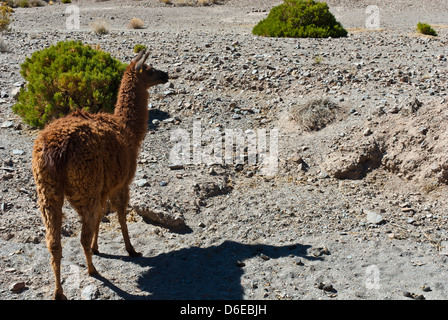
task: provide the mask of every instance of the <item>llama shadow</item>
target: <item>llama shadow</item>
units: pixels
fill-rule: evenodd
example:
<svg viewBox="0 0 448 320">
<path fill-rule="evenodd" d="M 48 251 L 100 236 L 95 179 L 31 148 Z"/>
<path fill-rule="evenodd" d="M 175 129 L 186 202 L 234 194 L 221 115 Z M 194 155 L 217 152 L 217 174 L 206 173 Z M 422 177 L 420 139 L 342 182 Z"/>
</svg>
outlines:
<svg viewBox="0 0 448 320">
<path fill-rule="evenodd" d="M 162 121 L 169 118 L 169 113 L 166 112 L 158 109 L 149 109 L 148 129 L 149 130 L 157 130 L 157 129 L 159 125 L 156 121 L 156 123 L 153 123 L 153 119 L 154 120 Z"/>
<path fill-rule="evenodd" d="M 241 277 L 245 271 L 243 265 L 245 260 L 259 256 L 259 263 L 265 263 L 267 259 L 274 259 L 287 256 L 295 256 L 302 257 L 308 260 L 321 260 L 321 258 L 307 255 L 307 251 L 311 246 L 298 244 L 283 246 L 276 246 L 260 244 L 253 245 L 240 243 L 232 241 L 226 241 L 219 245 L 206 248 L 190 247 L 164 253 L 151 257 L 144 257 L 134 258 L 105 254 L 99 255 L 105 258 L 121 259 L 150 269 L 140 275 L 137 281 L 138 287 L 145 296 L 129 294 L 116 286 L 101 276 L 96 277 L 123 299 L 185 300 L 242 300 L 244 296 L 244 290 L 241 284 Z"/>
</svg>

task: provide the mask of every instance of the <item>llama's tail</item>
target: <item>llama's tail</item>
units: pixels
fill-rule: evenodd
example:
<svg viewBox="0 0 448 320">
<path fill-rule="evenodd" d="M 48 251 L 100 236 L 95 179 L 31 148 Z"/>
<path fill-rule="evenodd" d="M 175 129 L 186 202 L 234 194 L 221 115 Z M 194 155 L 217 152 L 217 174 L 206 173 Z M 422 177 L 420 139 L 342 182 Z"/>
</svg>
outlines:
<svg viewBox="0 0 448 320">
<path fill-rule="evenodd" d="M 66 170 L 66 166 L 68 159 L 69 149 L 68 151 L 69 140 L 67 137 L 58 144 L 51 143 L 44 143 L 42 151 L 42 163 L 47 169 L 51 177 L 57 181 L 61 182 L 65 180 Z"/>
</svg>

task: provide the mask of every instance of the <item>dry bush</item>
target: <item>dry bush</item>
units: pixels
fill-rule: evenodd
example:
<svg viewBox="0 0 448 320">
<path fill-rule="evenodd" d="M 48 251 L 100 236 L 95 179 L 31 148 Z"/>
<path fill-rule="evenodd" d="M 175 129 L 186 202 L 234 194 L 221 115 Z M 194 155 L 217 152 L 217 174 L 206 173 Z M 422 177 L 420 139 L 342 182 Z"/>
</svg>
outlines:
<svg viewBox="0 0 448 320">
<path fill-rule="evenodd" d="M 207 6 L 215 4 L 217 4 L 221 1 L 217 0 L 159 0 L 159 2 L 166 4 L 174 5 L 179 6 Z"/>
<path fill-rule="evenodd" d="M 134 29 L 142 29 L 144 25 L 144 22 L 140 19 L 135 17 L 130 20 L 130 23 L 128 27 Z"/>
<path fill-rule="evenodd" d="M 298 122 L 303 129 L 307 131 L 317 131 L 322 129 L 337 119 L 339 112 L 342 109 L 335 103 L 326 98 L 320 98 L 316 99 L 313 99 L 302 105 L 292 107 L 291 114 L 292 119 Z"/>
<path fill-rule="evenodd" d="M 98 19 L 91 24 L 91 28 L 94 33 L 98 35 L 102 35 L 110 33 L 109 32 L 109 26 L 106 21 Z"/>
</svg>

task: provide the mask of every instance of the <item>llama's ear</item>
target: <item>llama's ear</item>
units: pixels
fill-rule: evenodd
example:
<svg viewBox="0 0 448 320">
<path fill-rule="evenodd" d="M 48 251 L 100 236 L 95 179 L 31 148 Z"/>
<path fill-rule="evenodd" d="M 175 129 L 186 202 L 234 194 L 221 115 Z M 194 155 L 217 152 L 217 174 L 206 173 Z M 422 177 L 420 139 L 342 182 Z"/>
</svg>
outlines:
<svg viewBox="0 0 448 320">
<path fill-rule="evenodd" d="M 138 54 L 132 61 L 136 63 L 140 60 L 145 52 L 145 51 L 143 48 Z"/>
<path fill-rule="evenodd" d="M 142 72 L 142 69 L 144 64 L 148 57 L 150 53 L 151 52 L 147 52 L 144 56 L 144 57 L 140 59 L 140 62 L 139 60 L 135 67 L 135 70 L 138 71 Z M 144 50 L 140 51 L 140 54 L 142 51 Z"/>
</svg>

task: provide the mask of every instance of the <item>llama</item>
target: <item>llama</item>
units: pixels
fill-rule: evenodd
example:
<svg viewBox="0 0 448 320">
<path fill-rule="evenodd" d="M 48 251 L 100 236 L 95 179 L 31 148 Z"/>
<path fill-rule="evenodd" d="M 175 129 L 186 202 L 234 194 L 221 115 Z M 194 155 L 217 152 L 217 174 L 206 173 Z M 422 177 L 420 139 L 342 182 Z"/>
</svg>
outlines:
<svg viewBox="0 0 448 320">
<path fill-rule="evenodd" d="M 168 82 L 168 74 L 145 64 L 149 54 L 142 51 L 131 62 L 123 74 L 114 114 L 101 113 L 93 114 L 78 110 L 67 116 L 54 121 L 44 128 L 35 141 L 32 158 L 32 170 L 37 189 L 38 201 L 46 231 L 46 243 L 51 256 L 51 264 L 55 278 L 54 299 L 65 299 L 60 278 L 60 266 L 62 255 L 61 236 L 63 215 L 62 208 L 65 197 L 81 217 L 82 226 L 81 235 L 81 243 L 86 257 L 88 274 L 94 276 L 97 272 L 92 262 L 92 254 L 98 254 L 98 239 L 99 225 L 108 200 L 112 209 L 117 212 L 126 250 L 130 256 L 140 256 L 141 254 L 135 251 L 130 241 L 126 221 L 126 211 L 129 200 L 129 186 L 134 177 L 137 165 L 137 155 L 147 130 L 148 114 L 147 103 L 149 96 L 148 89 L 152 86 Z"/>
</svg>

